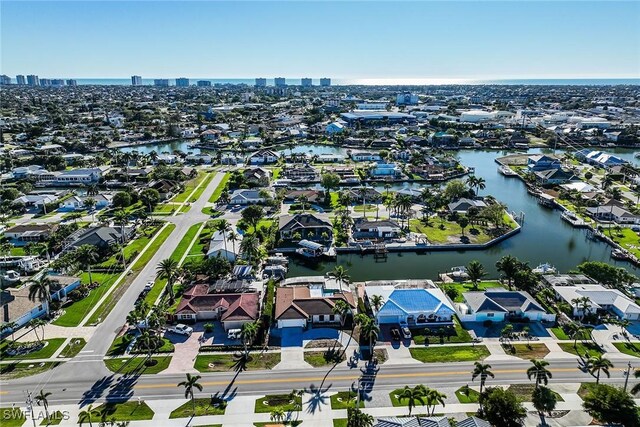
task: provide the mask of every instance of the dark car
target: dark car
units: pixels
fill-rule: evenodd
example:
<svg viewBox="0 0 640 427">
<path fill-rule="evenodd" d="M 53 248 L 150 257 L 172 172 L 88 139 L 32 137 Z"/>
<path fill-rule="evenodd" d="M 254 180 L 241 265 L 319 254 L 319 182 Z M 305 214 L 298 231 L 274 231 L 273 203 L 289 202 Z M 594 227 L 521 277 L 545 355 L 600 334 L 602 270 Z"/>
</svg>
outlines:
<svg viewBox="0 0 640 427">
<path fill-rule="evenodd" d="M 398 328 L 392 328 L 390 331 L 392 337 L 394 341 L 400 341 L 400 332 Z"/>
</svg>

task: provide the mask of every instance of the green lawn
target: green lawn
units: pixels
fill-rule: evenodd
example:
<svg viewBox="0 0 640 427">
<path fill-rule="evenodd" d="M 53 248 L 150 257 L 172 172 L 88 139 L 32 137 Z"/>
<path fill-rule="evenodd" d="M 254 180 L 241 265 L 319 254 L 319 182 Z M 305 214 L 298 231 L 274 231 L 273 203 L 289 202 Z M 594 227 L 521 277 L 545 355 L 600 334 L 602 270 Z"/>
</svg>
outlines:
<svg viewBox="0 0 640 427">
<path fill-rule="evenodd" d="M 552 327 L 554 328 L 550 328 L 550 329 L 557 339 L 562 340 L 569 340 L 570 338 L 563 329 L 562 327 Z"/>
<path fill-rule="evenodd" d="M 3 360 L 17 360 L 40 359 L 46 359 L 51 357 L 60 346 L 64 343 L 65 339 L 63 338 L 54 338 L 50 339 L 46 339 L 47 345 L 41 349 L 30 353 L 25 355 L 15 356 L 10 356 L 5 354 L 5 350 L 9 344 L 9 340 L 3 340 L 0 346 L 0 355 Z"/>
<path fill-rule="evenodd" d="M 526 344 L 520 344 L 504 345 L 503 343 L 503 348 L 507 354 L 515 356 L 526 360 L 535 359 L 541 359 L 545 357 L 550 352 L 548 348 L 545 344 L 541 343 L 532 343 L 528 345 Z"/>
<path fill-rule="evenodd" d="M 269 413 L 274 409 L 279 407 L 286 411 L 292 411 L 296 409 L 296 402 L 299 408 L 302 406 L 302 400 L 300 396 L 296 396 L 292 401 L 288 394 L 279 394 L 277 395 L 269 395 L 258 398 L 255 403 L 255 413 Z"/>
<path fill-rule="evenodd" d="M 355 212 L 364 213 L 362 212 L 371 213 L 375 213 L 376 211 L 376 205 L 366 204 L 364 206 L 361 204 L 357 204 L 353 207 L 353 211 Z"/>
<path fill-rule="evenodd" d="M 463 293 L 476 291 L 473 287 L 472 283 L 468 282 L 463 283 L 448 283 L 439 285 L 443 291 L 449 288 L 453 288 L 457 290 L 457 295 L 454 302 L 464 302 Z M 477 291 L 484 291 L 491 288 L 505 288 L 500 282 L 496 281 L 483 281 L 478 283 L 478 287 Z"/>
<path fill-rule="evenodd" d="M 406 399 L 401 399 L 400 396 L 401 396 L 403 392 L 403 388 L 399 388 L 390 392 L 389 395 L 393 407 L 407 407 L 408 405 L 408 400 Z M 416 402 L 417 406 L 413 409 L 419 408 L 425 406 L 423 405 L 422 405 L 418 402 Z"/>
<path fill-rule="evenodd" d="M 347 359 L 343 353 L 342 349 L 338 349 L 336 352 L 316 351 L 308 351 L 304 352 L 304 360 L 312 366 L 316 367 L 329 366 Z"/>
<path fill-rule="evenodd" d="M 333 419 L 333 427 L 348 427 L 348 420 L 346 419 Z"/>
<path fill-rule="evenodd" d="M 176 248 L 173 252 L 170 258 L 176 260 L 174 261 L 179 261 L 184 254 L 187 250 L 191 242 L 195 237 L 202 223 L 198 223 L 192 225 L 187 232 L 182 238 Z"/>
<path fill-rule="evenodd" d="M 218 186 L 214 191 L 208 201 L 208 202 L 213 203 L 217 202 L 217 201 L 220 197 L 222 193 L 222 192 L 231 176 L 229 173 L 225 173 Z"/>
<path fill-rule="evenodd" d="M 468 396 L 464 393 L 463 392 L 464 387 L 462 387 L 454 392 L 460 403 L 478 403 L 480 395 L 481 394 L 477 391 L 473 389 L 469 388 L 469 391 Z"/>
<path fill-rule="evenodd" d="M 64 419 L 65 421 L 65 414 L 64 414 L 60 411 L 56 411 L 54 412 L 49 414 L 49 418 L 43 418 L 40 424 L 42 426 L 55 425 L 59 425 Z"/>
<path fill-rule="evenodd" d="M 640 343 L 634 342 L 636 343 L 628 342 L 616 342 L 612 344 L 621 352 L 625 354 L 637 357 L 640 357 Z"/>
<path fill-rule="evenodd" d="M 31 363 L 26 362 L 24 363 L 20 363 L 4 364 L 0 365 L 0 380 L 7 380 L 26 377 L 42 373 L 47 371 L 61 364 L 61 362 Z"/>
<path fill-rule="evenodd" d="M 15 247 L 11 247 L 10 254 L 12 256 L 24 256 L 26 255 L 24 247 L 17 247 L 13 246 Z"/>
<path fill-rule="evenodd" d="M 573 343 L 559 343 L 560 348 L 564 351 L 578 356 L 583 357 L 587 352 L 589 355 L 589 357 L 604 353 L 597 345 L 591 342 L 587 342 L 585 343 L 578 341 L 575 348 Z"/>
<path fill-rule="evenodd" d="M 165 228 L 161 231 L 151 246 L 142 255 L 134 265 L 133 270 L 137 271 L 141 269 L 148 264 L 150 260 L 156 252 L 164 243 L 171 234 L 175 228 L 175 224 L 171 223 L 168 223 Z"/>
<path fill-rule="evenodd" d="M 106 420 L 109 420 L 113 418 L 117 421 L 135 421 L 150 420 L 153 418 L 154 414 L 153 410 L 143 401 L 139 402 L 135 401 L 128 401 L 130 402 L 118 403 L 108 403 L 100 405 L 94 409 L 101 412 L 106 410 Z M 97 423 L 101 421 L 101 416 L 95 415 L 90 417 L 90 421 Z M 90 422 L 88 418 L 85 422 L 86 423 Z M 85 408 L 81 408 L 82 411 Z"/>
<path fill-rule="evenodd" d="M 9 407 L 5 408 L 0 408 L 0 418 L 2 421 L 0 424 L 3 427 L 20 427 L 25 423 L 26 419 L 25 415 L 20 408 L 14 408 Z"/>
<path fill-rule="evenodd" d="M 233 369 L 235 362 L 233 355 L 225 354 L 197 355 L 194 367 L 198 372 L 225 372 Z M 280 353 L 265 353 L 261 354 L 253 353 L 250 360 L 247 365 L 247 370 L 260 370 L 271 369 L 280 362 L 281 358 Z"/>
<path fill-rule="evenodd" d="M 68 358 L 72 358 L 76 356 L 84 347 L 86 345 L 86 341 L 82 338 L 73 338 L 69 343 L 62 351 L 60 354 L 60 357 Z"/>
<path fill-rule="evenodd" d="M 116 337 L 107 353 L 107 356 L 114 356 L 124 354 L 126 348 L 130 342 L 129 335 L 124 333 L 123 335 Z"/>
<path fill-rule="evenodd" d="M 216 174 L 215 172 L 211 172 L 213 173 L 208 173 L 199 188 L 197 188 L 193 194 L 190 199 L 191 202 L 194 202 L 198 200 L 201 196 L 204 191 L 208 186 L 211 182 Z"/>
<path fill-rule="evenodd" d="M 172 357 L 169 355 L 164 356 L 156 356 L 149 359 L 155 364 L 149 365 L 145 363 L 148 359 L 144 356 L 124 358 L 105 359 L 104 362 L 106 366 L 110 371 L 118 373 L 122 375 L 134 373 L 137 375 L 144 374 L 156 374 L 163 371 L 168 367 Z"/>
<path fill-rule="evenodd" d="M 490 355 L 490 353 L 486 346 L 480 345 L 474 346 L 445 346 L 425 348 L 409 348 L 410 352 L 413 358 L 424 363 L 447 362 L 453 362 L 476 361 L 482 360 Z"/>
<path fill-rule="evenodd" d="M 457 223 L 446 220 L 443 222 L 438 218 L 432 218 L 427 226 L 419 219 L 414 219 L 410 220 L 410 231 L 424 234 L 430 242 L 436 244 L 461 243 L 462 233 L 462 229 Z M 468 238 L 468 243 L 479 244 L 485 243 L 493 239 L 487 232 L 487 228 L 476 225 L 474 231 L 470 226 L 465 229 L 465 237 Z M 440 227 L 443 225 L 444 229 Z"/>
<path fill-rule="evenodd" d="M 53 322 L 57 326 L 74 327 L 79 325 L 82 320 L 94 306 L 111 287 L 119 276 L 119 274 L 93 273 L 92 276 L 93 281 L 100 283 L 100 286 L 90 291 L 89 295 L 85 298 L 74 303 L 68 306 L 64 307 L 64 313 Z M 82 283 L 89 284 L 89 279 L 88 273 L 82 273 L 80 276 Z"/>
<path fill-rule="evenodd" d="M 622 228 L 620 231 L 612 230 L 610 234 L 608 230 L 604 232 L 606 235 L 610 235 L 613 240 L 621 246 L 629 251 L 637 257 L 640 257 L 640 236 L 635 232 L 629 228 Z"/>
<path fill-rule="evenodd" d="M 351 406 L 355 406 L 357 394 L 351 390 L 347 392 L 339 392 L 331 396 L 330 400 L 331 404 L 331 409 L 336 410 L 342 409 L 346 409 Z M 365 404 L 363 400 L 360 400 L 359 404 L 359 408 L 364 408 Z"/>
<path fill-rule="evenodd" d="M 444 327 L 444 343 L 467 343 L 472 342 L 472 338 L 468 331 L 464 329 L 456 319 L 453 328 L 449 327 Z M 415 344 L 422 345 L 426 343 L 428 336 L 430 344 L 440 343 L 439 329 L 434 326 L 427 329 L 427 328 L 412 329 L 413 340 Z"/>
<path fill-rule="evenodd" d="M 175 210 L 179 209 L 181 205 L 172 203 L 168 203 L 158 204 L 154 209 L 153 214 L 156 215 L 169 215 L 174 214 Z"/>
<path fill-rule="evenodd" d="M 514 393 L 521 401 L 530 402 L 531 400 L 532 394 L 535 388 L 535 384 L 513 384 L 508 387 L 508 390 Z M 564 400 L 559 394 L 554 392 L 555 395 L 558 402 L 563 402 Z"/>
<path fill-rule="evenodd" d="M 195 398 L 195 416 L 224 415 L 226 408 L 226 403 L 223 403 L 219 406 L 213 406 L 211 400 L 207 398 Z M 184 418 L 191 417 L 194 413 L 193 401 L 189 401 L 172 411 L 169 418 L 171 419 L 178 418 Z"/>
<path fill-rule="evenodd" d="M 204 171 L 199 171 L 196 177 L 184 183 L 184 190 L 180 193 L 176 195 L 170 200 L 171 202 L 180 203 L 186 202 L 193 191 L 207 176 L 207 173 L 203 172 Z"/>
</svg>

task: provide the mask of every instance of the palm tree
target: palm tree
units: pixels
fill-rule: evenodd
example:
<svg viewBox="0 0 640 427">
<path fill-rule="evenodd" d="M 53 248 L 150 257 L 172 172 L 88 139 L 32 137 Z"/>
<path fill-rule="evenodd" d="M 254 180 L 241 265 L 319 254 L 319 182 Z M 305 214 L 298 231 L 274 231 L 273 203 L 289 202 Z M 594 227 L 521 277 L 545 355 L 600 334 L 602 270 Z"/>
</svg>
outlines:
<svg viewBox="0 0 640 427">
<path fill-rule="evenodd" d="M 232 242 L 232 246 L 234 255 L 235 257 L 236 251 L 236 241 L 238 237 L 238 234 L 232 229 L 229 233 L 228 237 L 231 242 Z"/>
<path fill-rule="evenodd" d="M 508 287 L 511 291 L 514 277 L 519 270 L 520 264 L 517 258 L 511 255 L 506 255 L 496 262 L 496 267 L 499 272 L 501 272 L 508 281 Z"/>
<path fill-rule="evenodd" d="M 92 221 L 93 223 L 94 219 L 94 214 L 93 210 L 97 203 L 96 199 L 92 197 L 88 197 L 84 199 L 83 204 L 85 208 L 89 211 L 91 211 Z"/>
<path fill-rule="evenodd" d="M 599 384 L 600 374 L 603 371 L 609 379 L 610 375 L 609 369 L 614 367 L 611 361 L 605 358 L 600 354 L 588 358 L 587 365 L 589 371 L 591 375 L 595 374 L 596 378 L 596 384 Z"/>
<path fill-rule="evenodd" d="M 140 333 L 142 332 L 141 331 L 139 327 L 139 321 L 140 319 L 139 314 L 137 310 L 132 310 L 127 316 L 126 318 L 126 322 L 130 325 L 134 326 L 138 331 Z"/>
<path fill-rule="evenodd" d="M 18 325 L 16 322 L 12 321 L 4 323 L 3 322 L 1 330 L 3 331 L 7 330 L 11 330 L 11 340 L 14 341 L 14 335 L 16 328 L 17 330 Z"/>
<path fill-rule="evenodd" d="M 38 278 L 31 281 L 29 287 L 28 299 L 33 302 L 39 301 L 40 303 L 44 303 L 46 306 L 46 313 L 47 317 L 49 316 L 50 304 L 52 299 L 51 296 L 50 288 L 54 283 L 52 279 L 47 276 L 42 275 Z"/>
<path fill-rule="evenodd" d="M 128 214 L 123 210 L 119 210 L 115 212 L 114 217 L 114 223 L 120 225 L 120 228 L 122 239 L 121 243 L 124 244 L 126 243 L 126 236 L 124 231 L 124 227 L 128 224 Z"/>
<path fill-rule="evenodd" d="M 374 418 L 370 415 L 363 412 L 357 407 L 347 407 L 347 427 L 372 427 L 374 423 Z"/>
<path fill-rule="evenodd" d="M 640 393 L 640 383 L 634 385 L 631 390 L 631 393 L 635 395 L 635 394 Z M 636 379 L 640 378 L 640 369 L 636 369 L 634 372 L 634 376 Z"/>
<path fill-rule="evenodd" d="M 417 402 L 424 406 L 425 389 L 424 386 L 419 385 L 411 389 L 409 386 L 405 386 L 399 398 L 400 401 L 407 400 L 409 411 L 409 416 L 411 416 L 412 410 L 417 406 Z"/>
<path fill-rule="evenodd" d="M 260 253 L 260 247 L 259 240 L 252 234 L 247 234 L 241 242 L 240 247 L 241 252 L 248 258 L 248 262 L 251 263 L 253 259 L 258 257 Z"/>
<path fill-rule="evenodd" d="M 84 422 L 88 422 L 90 427 L 92 427 L 92 417 L 99 417 L 101 412 L 97 409 L 93 408 L 93 404 L 89 404 L 91 405 L 88 405 L 86 410 L 80 412 L 79 415 L 79 424 L 81 427 Z"/>
<path fill-rule="evenodd" d="M 580 318 L 581 322 L 583 321 L 587 313 L 591 309 L 592 305 L 591 301 L 589 297 L 583 296 L 585 297 L 580 297 L 576 298 L 571 301 L 581 312 L 581 316 Z"/>
<path fill-rule="evenodd" d="M 485 270 L 483 265 L 477 260 L 473 260 L 468 264 L 467 269 L 467 273 L 473 285 L 473 288 L 476 292 L 478 289 L 478 284 L 481 279 L 487 274 Z"/>
<path fill-rule="evenodd" d="M 78 262 L 87 270 L 89 277 L 89 283 L 93 284 L 92 278 L 91 265 L 97 260 L 98 254 L 95 246 L 87 244 L 83 244 L 77 248 L 74 252 L 75 257 Z"/>
<path fill-rule="evenodd" d="M 358 193 L 362 199 L 363 214 L 363 218 L 366 217 L 366 202 L 367 188 L 363 186 L 358 188 Z"/>
<path fill-rule="evenodd" d="M 349 281 L 350 277 L 347 273 L 347 271 L 343 266 L 339 265 L 337 265 L 330 273 L 338 283 L 341 288 L 344 283 Z"/>
<path fill-rule="evenodd" d="M 332 310 L 334 314 L 340 315 L 340 321 L 343 328 L 348 317 L 348 316 L 352 314 L 352 309 L 350 305 L 344 300 L 341 299 L 336 301 Z"/>
<path fill-rule="evenodd" d="M 157 268 L 157 272 L 156 277 L 159 279 L 167 279 L 166 287 L 166 291 L 169 298 L 170 304 L 173 304 L 175 300 L 175 296 L 173 288 L 174 283 L 178 276 L 180 270 L 178 261 L 171 258 L 168 258 L 161 261 Z"/>
<path fill-rule="evenodd" d="M 197 381 L 202 377 L 198 375 L 193 375 L 193 377 L 190 373 L 186 373 L 186 380 L 181 382 L 177 384 L 177 387 L 185 387 L 185 395 L 184 393 L 185 398 L 190 398 L 192 402 L 193 412 L 193 416 L 195 416 L 195 407 L 194 388 L 201 392 L 203 389 L 202 385 Z"/>
<path fill-rule="evenodd" d="M 445 399 L 448 397 L 443 393 L 439 392 L 438 390 L 427 388 L 425 395 L 426 404 L 427 408 L 427 412 L 429 415 L 433 415 L 435 411 L 435 407 L 439 404 L 445 407 Z M 431 409 L 429 412 L 429 407 Z"/>
<path fill-rule="evenodd" d="M 384 302 L 384 298 L 380 295 L 372 295 L 372 297 L 370 299 L 371 305 L 376 309 L 374 310 L 379 311 Z"/>
<path fill-rule="evenodd" d="M 491 364 L 484 364 L 480 362 L 474 362 L 474 369 L 472 372 L 472 382 L 478 377 L 480 378 L 480 393 L 481 395 L 488 377 L 495 378 L 495 376 L 491 370 Z"/>
<path fill-rule="evenodd" d="M 251 322 L 242 324 L 241 332 L 241 336 L 246 354 L 248 354 L 248 345 L 254 341 L 258 331 L 258 326 L 257 322 Z"/>
<path fill-rule="evenodd" d="M 35 398 L 36 403 L 43 406 L 45 410 L 46 419 L 49 420 L 48 404 L 49 406 L 48 397 L 52 395 L 51 391 L 45 393 L 41 388 L 40 392 Z"/>
<path fill-rule="evenodd" d="M 484 190 L 486 187 L 486 182 L 484 178 L 480 177 L 481 178 L 477 178 L 475 188 L 476 186 L 476 195 L 479 195 L 479 190 Z"/>
<path fill-rule="evenodd" d="M 549 362 L 545 360 L 531 359 L 532 366 L 527 370 L 527 376 L 530 381 L 533 377 L 536 382 L 536 389 L 541 384 L 547 385 L 550 378 L 552 378 L 552 374 L 547 368 Z"/>
<path fill-rule="evenodd" d="M 216 223 L 215 227 L 216 231 L 220 232 L 223 234 L 224 244 L 225 254 L 227 254 L 227 233 L 232 231 L 232 228 L 230 223 L 225 219 L 222 219 Z"/>
<path fill-rule="evenodd" d="M 380 328 L 373 319 L 367 317 L 365 321 L 360 324 L 360 333 L 368 340 L 369 344 L 370 354 L 370 358 L 372 358 L 374 353 L 374 343 L 378 338 L 380 332 Z"/>
</svg>

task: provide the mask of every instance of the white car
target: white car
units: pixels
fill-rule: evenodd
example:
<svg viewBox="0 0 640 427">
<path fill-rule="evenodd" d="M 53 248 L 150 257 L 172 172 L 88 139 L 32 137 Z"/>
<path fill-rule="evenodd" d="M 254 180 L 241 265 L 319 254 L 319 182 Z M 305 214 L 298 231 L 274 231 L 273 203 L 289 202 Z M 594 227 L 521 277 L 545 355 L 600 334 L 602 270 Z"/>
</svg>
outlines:
<svg viewBox="0 0 640 427">
<path fill-rule="evenodd" d="M 152 281 L 148 281 L 150 282 L 147 282 L 144 288 L 144 291 L 147 292 L 151 291 L 154 285 L 154 282 Z"/>
<path fill-rule="evenodd" d="M 169 327 L 167 330 L 168 332 L 189 336 L 193 333 L 193 328 L 189 326 L 182 324 L 177 324 L 177 325 Z"/>
</svg>

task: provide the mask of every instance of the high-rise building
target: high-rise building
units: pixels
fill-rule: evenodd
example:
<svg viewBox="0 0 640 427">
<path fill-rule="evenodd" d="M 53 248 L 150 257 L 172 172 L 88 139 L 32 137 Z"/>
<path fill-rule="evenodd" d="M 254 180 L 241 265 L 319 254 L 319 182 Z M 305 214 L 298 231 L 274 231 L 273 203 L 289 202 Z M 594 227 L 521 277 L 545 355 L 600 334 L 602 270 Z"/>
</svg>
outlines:
<svg viewBox="0 0 640 427">
<path fill-rule="evenodd" d="M 142 77 L 137 75 L 132 75 L 131 78 L 132 86 L 138 86 L 142 85 Z"/>
<path fill-rule="evenodd" d="M 283 88 L 281 87 L 286 87 L 286 79 L 282 77 L 277 77 L 274 79 L 275 87 L 276 87 Z"/>
<path fill-rule="evenodd" d="M 73 79 L 70 79 L 66 80 L 67 87 L 68 86 L 77 86 L 77 80 Z"/>
<path fill-rule="evenodd" d="M 188 78 L 181 77 L 176 79 L 176 86 L 179 87 L 188 87 L 190 82 Z"/>
<path fill-rule="evenodd" d="M 210 87 L 211 85 L 211 81 L 207 80 L 198 80 L 198 82 L 196 83 L 198 86 L 199 87 Z"/>
<path fill-rule="evenodd" d="M 396 104 L 399 105 L 417 105 L 419 101 L 419 98 L 417 94 L 413 94 L 409 92 L 405 92 L 403 93 L 397 94 L 396 100 Z"/>
<path fill-rule="evenodd" d="M 11 83 L 11 79 L 9 76 L 5 75 L 0 75 L 0 85 L 10 85 Z"/>
<path fill-rule="evenodd" d="M 161 87 L 168 87 L 169 85 L 169 80 L 167 79 L 155 79 L 154 82 L 154 86 Z"/>
<path fill-rule="evenodd" d="M 39 86 L 40 84 L 39 77 L 36 75 L 27 75 L 27 82 L 29 86 Z"/>
<path fill-rule="evenodd" d="M 312 85 L 312 79 L 310 78 L 302 78 L 301 81 L 301 86 L 304 87 L 311 87 Z"/>
<path fill-rule="evenodd" d="M 267 79 L 265 78 L 256 78 L 255 81 L 255 86 L 258 87 L 266 87 L 267 85 Z"/>
<path fill-rule="evenodd" d="M 52 83 L 51 79 L 42 78 L 44 79 L 39 79 L 39 85 L 43 87 L 47 87 L 52 85 Z"/>
<path fill-rule="evenodd" d="M 25 76 L 23 75 L 17 75 L 16 77 L 16 81 L 18 85 L 25 85 L 26 83 Z"/>
<path fill-rule="evenodd" d="M 52 79 L 51 81 L 51 85 L 54 86 L 63 86 L 65 85 L 65 81 L 62 79 Z"/>
<path fill-rule="evenodd" d="M 327 87 L 331 86 L 331 79 L 329 78 L 321 78 L 320 81 L 320 86 L 323 87 Z"/>
</svg>

